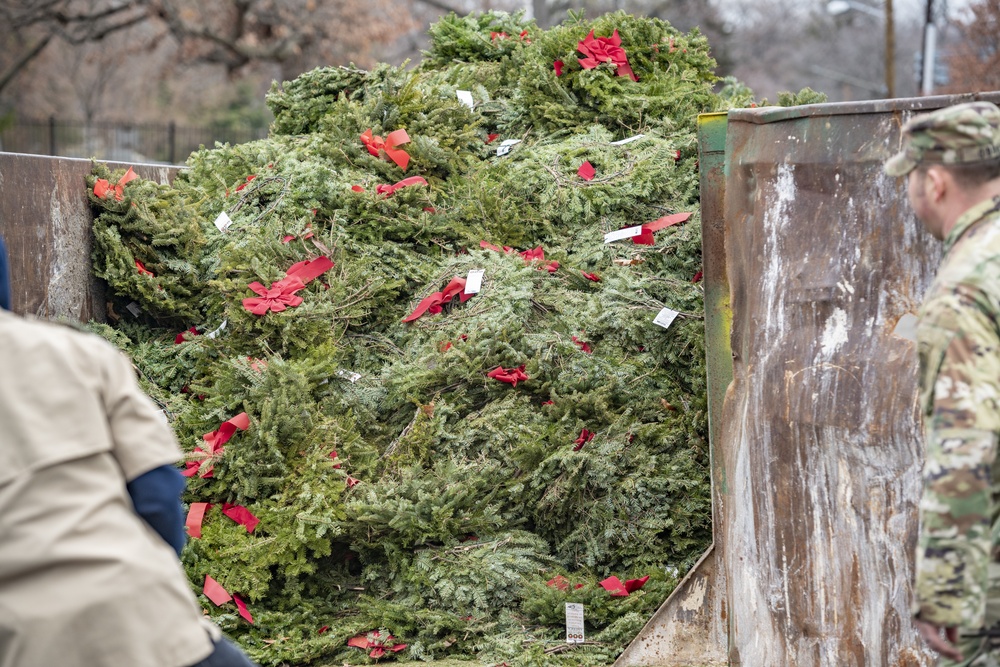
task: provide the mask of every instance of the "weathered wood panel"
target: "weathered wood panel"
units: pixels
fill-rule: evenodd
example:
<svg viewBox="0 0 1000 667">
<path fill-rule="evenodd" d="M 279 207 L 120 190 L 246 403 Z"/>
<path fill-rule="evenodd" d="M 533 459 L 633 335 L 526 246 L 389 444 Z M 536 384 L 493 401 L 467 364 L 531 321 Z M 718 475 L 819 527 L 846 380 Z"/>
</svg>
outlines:
<svg viewBox="0 0 1000 667">
<path fill-rule="evenodd" d="M 90 172 L 91 162 L 87 160 L 6 153 L 0 153 L 0 236 L 4 237 L 9 250 L 12 287 L 12 307 L 15 312 L 47 318 L 64 318 L 83 321 L 105 318 L 104 287 L 91 274 L 92 218 L 86 196 L 85 176 Z M 165 183 L 176 173 L 177 168 L 159 165 L 132 165 L 143 178 Z M 127 166 L 108 163 L 113 168 Z"/>
<path fill-rule="evenodd" d="M 958 100 L 941 97 L 781 109 L 731 111 L 728 118 L 725 240 L 732 309 L 733 380 L 724 405 L 720 438 L 713 446 L 725 474 L 725 515 L 721 529 L 730 627 L 730 664 L 751 667 L 778 665 L 846 667 L 931 665 L 931 656 L 922 647 L 910 620 L 912 566 L 916 535 L 922 447 L 917 405 L 915 343 L 893 333 L 901 316 L 916 311 L 940 259 L 940 245 L 924 232 L 905 202 L 905 183 L 883 175 L 882 162 L 899 148 L 900 126 L 915 110 L 937 108 Z"/>
</svg>

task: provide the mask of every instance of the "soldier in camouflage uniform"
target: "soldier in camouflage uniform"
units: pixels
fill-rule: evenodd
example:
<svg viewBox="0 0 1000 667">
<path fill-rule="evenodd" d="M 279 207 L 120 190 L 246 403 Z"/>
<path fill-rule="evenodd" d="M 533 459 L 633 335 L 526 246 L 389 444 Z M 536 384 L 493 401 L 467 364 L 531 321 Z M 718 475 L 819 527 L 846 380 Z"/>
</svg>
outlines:
<svg viewBox="0 0 1000 667">
<path fill-rule="evenodd" d="M 944 258 L 921 309 L 917 335 L 920 363 L 921 405 L 926 435 L 926 458 L 923 472 L 924 490 L 920 505 L 920 536 L 916 557 L 915 624 L 929 647 L 942 655 L 941 665 L 1000 667 L 1000 581 L 998 505 L 994 500 L 995 480 L 1000 480 L 1000 465 L 994 465 L 1000 431 L 1000 108 L 987 102 L 972 102 L 912 118 L 902 129 L 903 150 L 884 165 L 888 175 L 908 177 L 908 198 L 915 213 L 930 233 L 944 242 Z"/>
</svg>

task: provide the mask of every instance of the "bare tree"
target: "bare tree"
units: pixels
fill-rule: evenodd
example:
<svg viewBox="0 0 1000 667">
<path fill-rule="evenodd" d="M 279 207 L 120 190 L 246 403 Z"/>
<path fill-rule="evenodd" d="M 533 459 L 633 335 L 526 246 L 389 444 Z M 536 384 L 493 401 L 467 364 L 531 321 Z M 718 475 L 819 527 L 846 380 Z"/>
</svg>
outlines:
<svg viewBox="0 0 1000 667">
<path fill-rule="evenodd" d="M 176 43 L 180 60 L 185 63 L 207 63 L 222 66 L 230 77 L 238 79 L 244 68 L 261 63 L 277 64 L 289 78 L 316 65 L 339 63 L 352 58 L 364 63 L 371 58 L 372 47 L 386 42 L 411 28 L 412 21 L 405 4 L 396 0 L 6 0 L 0 4 L 0 42 L 4 47 L 0 57 L 0 94 L 56 40 L 73 47 L 102 42 L 107 48 L 117 48 L 130 29 L 143 25 L 143 36 L 150 50 L 166 38 Z M 108 38 L 115 35 L 114 45 Z"/>
<path fill-rule="evenodd" d="M 951 82 L 947 88 L 948 92 L 973 92 L 993 90 L 1000 90 L 1000 0 L 979 0 L 969 6 L 965 16 L 955 22 L 954 27 L 958 34 L 951 44 L 951 54 L 948 60 Z"/>
</svg>

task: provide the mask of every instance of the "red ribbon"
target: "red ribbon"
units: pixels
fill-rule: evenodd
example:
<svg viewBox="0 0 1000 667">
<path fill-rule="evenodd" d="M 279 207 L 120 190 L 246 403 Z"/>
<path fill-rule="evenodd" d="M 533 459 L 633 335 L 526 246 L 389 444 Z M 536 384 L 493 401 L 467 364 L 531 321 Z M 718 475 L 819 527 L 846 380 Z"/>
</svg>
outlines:
<svg viewBox="0 0 1000 667">
<path fill-rule="evenodd" d="M 215 605 L 220 606 L 232 600 L 232 597 L 224 587 L 211 577 L 206 575 L 203 588 L 203 592 Z"/>
<path fill-rule="evenodd" d="M 230 601 L 234 601 L 239 611 L 239 614 L 250 623 L 254 623 L 253 619 L 244 601 L 237 595 L 231 595 L 224 587 L 211 577 L 206 575 L 203 592 L 216 606 L 221 606 Z"/>
<path fill-rule="evenodd" d="M 201 531 L 204 518 L 206 511 L 212 506 L 208 503 L 191 503 L 185 523 L 188 534 L 192 538 L 200 538 L 202 535 Z"/>
<path fill-rule="evenodd" d="M 369 129 L 359 137 L 371 155 L 379 157 L 380 151 L 384 151 L 388 159 L 392 161 L 404 171 L 406 171 L 410 157 L 405 151 L 396 147 L 410 142 L 407 132 L 403 128 L 388 134 L 384 140 L 379 136 L 373 136 L 372 129 Z"/>
<path fill-rule="evenodd" d="M 245 603 L 236 593 L 232 597 L 238 609 L 240 616 L 252 624 L 254 624 L 254 620 Z"/>
<path fill-rule="evenodd" d="M 655 241 L 652 233 L 667 227 L 682 223 L 689 219 L 693 215 L 689 212 L 683 212 L 662 217 L 653 222 L 642 224 L 642 233 L 632 238 L 633 244 L 649 245 L 653 245 Z"/>
<path fill-rule="evenodd" d="M 256 178 L 256 175 L 252 174 L 246 177 L 245 182 L 238 186 L 235 190 L 237 192 L 241 191 L 250 183 Z"/>
<path fill-rule="evenodd" d="M 572 336 L 571 339 L 582 351 L 589 354 L 592 353 L 592 349 L 587 342 L 583 342 L 575 336 Z"/>
<path fill-rule="evenodd" d="M 222 513 L 237 523 L 244 526 L 248 533 L 252 533 L 257 525 L 261 521 L 244 506 L 227 503 L 223 503 L 222 509 Z"/>
<path fill-rule="evenodd" d="M 573 451 L 578 451 L 583 448 L 584 445 L 589 442 L 594 438 L 596 434 L 584 428 L 581 432 L 579 436 L 575 441 L 575 446 L 573 447 Z"/>
<path fill-rule="evenodd" d="M 703 277 L 703 271 L 699 270 L 692 279 L 691 283 L 697 283 L 701 281 Z"/>
<path fill-rule="evenodd" d="M 582 275 L 589 280 L 595 282 L 600 282 L 600 278 L 597 274 L 593 273 L 589 273 L 581 271 Z"/>
<path fill-rule="evenodd" d="M 195 447 L 193 451 L 195 455 L 201 455 L 199 459 L 187 461 L 185 470 L 181 474 L 186 477 L 192 477 L 198 473 L 202 466 L 206 464 L 211 458 L 209 453 L 199 447 Z M 213 478 L 213 467 L 210 463 L 200 476 L 203 478 Z"/>
<path fill-rule="evenodd" d="M 244 412 L 222 423 L 217 430 L 203 435 L 203 439 L 207 442 L 210 448 L 210 453 L 217 453 L 222 451 L 224 445 L 229 441 L 236 430 L 246 430 L 249 426 L 249 416 Z"/>
<path fill-rule="evenodd" d="M 192 326 L 188 329 L 180 333 L 175 336 L 175 344 L 180 344 L 187 341 L 190 337 L 186 336 L 186 334 L 190 333 L 192 337 L 200 335 L 196 328 Z"/>
<path fill-rule="evenodd" d="M 385 655 L 386 651 L 398 652 L 404 650 L 408 645 L 404 643 L 396 644 L 390 644 L 394 638 L 391 634 L 387 636 L 385 640 L 382 640 L 378 631 L 372 632 L 360 635 L 348 639 L 347 645 L 365 650 L 371 649 L 369 657 L 377 659 Z"/>
<path fill-rule="evenodd" d="M 262 316 L 270 311 L 279 312 L 283 311 L 288 307 L 296 307 L 302 303 L 302 298 L 295 293 L 302 289 L 311 281 L 334 266 L 333 262 L 324 256 L 313 260 L 306 260 L 295 264 L 286 271 L 286 277 L 272 283 L 270 288 L 266 288 L 259 282 L 249 283 L 248 288 L 258 294 L 259 298 L 254 297 L 243 299 L 242 304 L 245 309 L 255 315 Z"/>
<path fill-rule="evenodd" d="M 93 191 L 95 196 L 101 199 L 105 199 L 107 194 L 113 190 L 116 201 L 122 201 L 123 197 L 124 185 L 138 177 L 131 165 L 126 172 L 112 188 L 108 180 L 104 179 L 96 179 Z"/>
<path fill-rule="evenodd" d="M 506 369 L 500 366 L 486 374 L 489 377 L 495 379 L 501 382 L 512 384 L 513 387 L 516 387 L 518 381 L 527 381 L 529 378 L 524 371 L 526 365 L 522 365 L 516 368 Z"/>
<path fill-rule="evenodd" d="M 600 585 L 610 592 L 612 597 L 627 597 L 631 593 L 642 588 L 649 579 L 648 575 L 639 579 L 628 580 L 623 584 L 617 577 L 612 576 L 600 582 Z"/>
<path fill-rule="evenodd" d="M 135 258 L 134 262 L 138 272 L 141 275 L 147 275 L 155 278 L 153 272 L 149 271 L 140 260 L 136 259 Z"/>
<path fill-rule="evenodd" d="M 617 67 L 616 76 L 628 76 L 634 81 L 638 81 L 638 77 L 634 74 L 627 60 L 627 55 L 621 45 L 621 40 L 616 29 L 611 37 L 599 37 L 595 38 L 593 29 L 587 37 L 578 43 L 578 51 L 587 56 L 577 60 L 583 69 L 593 69 L 603 62 L 611 63 Z"/>
<path fill-rule="evenodd" d="M 347 476 L 346 481 L 346 489 L 350 489 L 360 483 L 360 480 L 354 478 L 350 476 Z"/>
<path fill-rule="evenodd" d="M 460 302 L 463 303 L 475 295 L 464 293 L 466 279 L 459 277 L 454 277 L 443 291 L 434 293 L 423 299 L 413 311 L 401 321 L 405 323 L 414 321 L 426 313 L 436 314 L 441 312 L 444 305 L 450 303 L 457 294 L 460 298 Z"/>
<path fill-rule="evenodd" d="M 428 183 L 423 177 L 417 176 L 413 176 L 402 180 L 392 185 L 382 184 L 376 186 L 376 193 L 390 196 L 400 189 L 411 186 L 420 184 L 424 185 L 428 185 Z"/>
<path fill-rule="evenodd" d="M 591 181 L 596 175 L 596 171 L 589 161 L 584 161 L 579 168 L 577 173 L 583 180 L 587 181 Z"/>
<path fill-rule="evenodd" d="M 553 63 L 554 70 L 557 77 L 560 77 L 562 73 L 564 65 L 563 61 L 559 60 L 555 60 Z"/>
</svg>

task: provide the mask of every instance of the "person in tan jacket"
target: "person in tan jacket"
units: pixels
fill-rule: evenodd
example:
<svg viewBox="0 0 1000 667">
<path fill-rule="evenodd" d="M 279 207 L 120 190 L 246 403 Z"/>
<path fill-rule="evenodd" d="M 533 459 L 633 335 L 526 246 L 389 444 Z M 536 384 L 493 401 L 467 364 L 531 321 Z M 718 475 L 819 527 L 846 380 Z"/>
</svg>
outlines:
<svg viewBox="0 0 1000 667">
<path fill-rule="evenodd" d="M 182 510 L 179 499 L 185 481 L 174 465 L 182 455 L 171 430 L 150 399 L 141 391 L 128 358 L 98 337 L 55 324 L 27 320 L 6 310 L 5 302 L 0 305 L 0 667 L 248 667 L 253 664 L 204 618 L 176 554 L 184 542 Z M 5 261 L 0 261 L 0 295 L 10 295 Z"/>
</svg>

